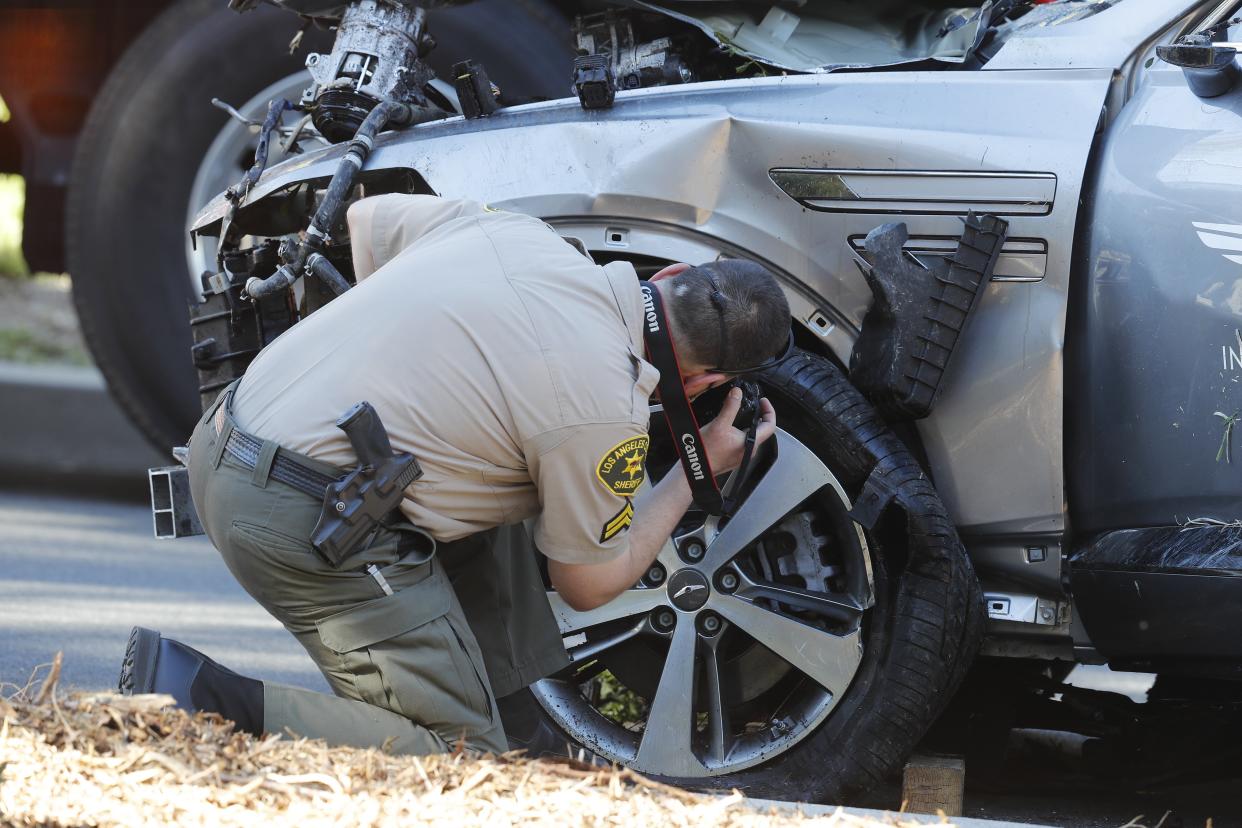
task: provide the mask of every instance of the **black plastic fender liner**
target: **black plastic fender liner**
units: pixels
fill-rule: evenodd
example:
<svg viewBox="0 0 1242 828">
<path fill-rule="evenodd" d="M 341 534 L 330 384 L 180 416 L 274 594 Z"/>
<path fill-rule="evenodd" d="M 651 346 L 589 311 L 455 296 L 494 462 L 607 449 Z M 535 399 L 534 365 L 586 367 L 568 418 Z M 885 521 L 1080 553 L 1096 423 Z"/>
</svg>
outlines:
<svg viewBox="0 0 1242 828">
<path fill-rule="evenodd" d="M 867 235 L 864 245 L 874 262 L 863 270 L 874 297 L 850 359 L 850 379 L 886 417 L 895 420 L 919 419 L 931 413 L 950 359 L 993 271 L 1009 224 L 994 215 L 977 216 L 971 211 L 964 219 L 965 226 L 955 254 L 930 269 L 917 264 L 902 250 L 909 236 L 904 223 L 880 225 Z"/>
</svg>

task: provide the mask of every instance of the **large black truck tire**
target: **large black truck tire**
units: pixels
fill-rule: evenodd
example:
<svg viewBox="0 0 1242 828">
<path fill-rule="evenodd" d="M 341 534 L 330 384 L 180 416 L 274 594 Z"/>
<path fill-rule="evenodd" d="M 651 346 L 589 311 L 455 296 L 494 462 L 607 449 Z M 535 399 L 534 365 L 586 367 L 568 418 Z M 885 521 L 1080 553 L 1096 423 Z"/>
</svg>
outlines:
<svg viewBox="0 0 1242 828">
<path fill-rule="evenodd" d="M 766 763 L 735 773 L 697 779 L 666 779 L 689 787 L 739 789 L 749 796 L 787 800 L 840 803 L 876 786 L 896 772 L 954 694 L 978 652 L 985 615 L 980 585 L 964 548 L 943 505 L 918 461 L 835 364 L 817 356 L 799 352 L 762 377 L 762 390 L 772 400 L 780 426 L 814 451 L 856 501 L 874 467 L 898 493 L 895 504 L 888 508 L 870 536 L 876 600 L 865 626 L 863 660 L 843 699 L 818 729 Z M 574 753 L 581 746 L 546 714 L 534 694 L 529 689 L 500 700 L 512 747 L 536 753 Z"/>
<path fill-rule="evenodd" d="M 297 55 L 289 55 L 289 42 L 302 23 L 295 15 L 265 6 L 241 15 L 228 10 L 226 0 L 180 0 L 168 8 L 134 41 L 101 88 L 81 133 L 72 170 L 67 205 L 66 250 L 76 306 L 85 337 L 115 399 L 160 451 L 184 442 L 199 414 L 197 383 L 191 360 L 187 305 L 192 293 L 186 261 L 186 218 L 191 189 L 201 160 L 228 117 L 209 102 L 214 97 L 239 106 L 273 83 L 302 69 L 307 53 L 331 48 L 331 34 L 310 30 Z M 443 78 L 453 62 L 469 57 L 481 61 L 509 98 L 564 96 L 569 86 L 572 53 L 566 22 L 544 0 L 483 0 L 477 3 L 432 12 L 429 25 L 439 44 L 428 60 Z"/>
</svg>

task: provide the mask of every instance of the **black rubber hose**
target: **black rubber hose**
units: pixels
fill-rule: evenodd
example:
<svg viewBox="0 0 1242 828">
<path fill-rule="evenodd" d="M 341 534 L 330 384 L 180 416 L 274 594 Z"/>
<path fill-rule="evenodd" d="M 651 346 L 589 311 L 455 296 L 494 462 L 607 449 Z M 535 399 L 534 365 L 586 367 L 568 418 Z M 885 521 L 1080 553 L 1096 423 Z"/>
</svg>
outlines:
<svg viewBox="0 0 1242 828">
<path fill-rule="evenodd" d="M 307 261 L 307 272 L 317 278 L 325 284 L 338 296 L 349 290 L 350 285 L 331 262 L 320 253 L 312 253 Z"/>
<path fill-rule="evenodd" d="M 345 199 L 352 190 L 357 177 L 373 148 L 375 136 L 386 126 L 400 127 L 409 124 L 413 116 L 412 108 L 396 101 L 386 100 L 377 105 L 367 116 L 357 131 L 330 182 L 326 193 L 307 232 L 308 236 L 307 242 L 315 246 L 327 241 L 327 231 L 337 223 L 344 208 Z"/>
<path fill-rule="evenodd" d="M 246 173 L 238 188 L 239 194 L 243 199 L 258 180 L 266 168 L 269 155 L 271 134 L 278 128 L 284 112 L 294 108 L 285 98 L 279 98 L 271 101 L 264 121 L 261 127 L 254 163 Z"/>
<path fill-rule="evenodd" d="M 350 142 L 328 186 L 327 191 L 306 233 L 306 237 L 275 273 L 264 279 L 253 277 L 246 282 L 245 291 L 251 298 L 257 299 L 272 295 L 289 287 L 307 268 L 313 254 L 319 253 L 328 239 L 327 229 L 336 225 L 345 207 L 345 200 L 354 187 L 357 177 L 373 148 L 375 136 L 387 126 L 399 127 L 409 125 L 415 113 L 410 106 L 395 101 L 387 100 L 380 103 L 368 114 Z M 326 274 L 326 283 L 339 295 L 348 285 L 332 265 L 320 256 L 330 273 L 320 266 L 314 275 Z"/>
<path fill-rule="evenodd" d="M 252 299 L 256 300 L 273 295 L 289 287 L 298 277 L 298 273 L 291 266 L 286 264 L 279 267 L 271 276 L 264 278 L 252 277 L 246 281 L 244 293 Z"/>
</svg>

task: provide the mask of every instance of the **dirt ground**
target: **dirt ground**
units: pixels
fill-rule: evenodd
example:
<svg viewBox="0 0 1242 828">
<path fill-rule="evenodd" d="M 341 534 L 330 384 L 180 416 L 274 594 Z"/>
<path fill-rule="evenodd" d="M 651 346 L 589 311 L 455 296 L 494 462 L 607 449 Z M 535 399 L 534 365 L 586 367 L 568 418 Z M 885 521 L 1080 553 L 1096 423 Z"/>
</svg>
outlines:
<svg viewBox="0 0 1242 828">
<path fill-rule="evenodd" d="M 91 359 L 79 329 L 72 301 L 70 281 L 66 275 L 40 275 L 31 277 L 0 276 L 0 360 L 28 363 L 58 363 L 74 365 L 91 365 Z"/>
</svg>

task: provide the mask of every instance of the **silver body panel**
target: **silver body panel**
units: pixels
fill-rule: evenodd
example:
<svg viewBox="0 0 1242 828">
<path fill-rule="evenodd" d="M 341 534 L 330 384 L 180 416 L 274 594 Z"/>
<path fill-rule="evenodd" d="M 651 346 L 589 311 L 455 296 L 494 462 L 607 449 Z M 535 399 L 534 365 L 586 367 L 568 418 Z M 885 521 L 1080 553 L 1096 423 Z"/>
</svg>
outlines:
<svg viewBox="0 0 1242 828">
<path fill-rule="evenodd" d="M 551 220 L 595 219 L 624 228 L 657 227 L 684 240 L 691 261 L 696 238 L 711 248 L 725 247 L 767 261 L 785 277 L 801 322 L 826 316 L 832 330 L 818 333 L 844 363 L 872 297 L 853 260 L 850 240 L 887 221 L 905 220 L 912 236 L 952 238 L 960 232 L 960 217 L 925 210 L 931 181 L 950 181 L 954 197 L 983 207 L 1001 198 L 1030 197 L 1039 211 L 1009 215 L 1011 236 L 1045 248 L 1039 281 L 991 284 L 948 373 L 939 408 L 919 426 L 941 495 L 959 525 L 969 534 L 1055 532 L 1065 529 L 1061 354 L 1072 242 L 1082 177 L 1111 74 L 1103 70 L 1008 74 L 1002 79 L 981 73 L 884 73 L 770 78 L 621 93 L 614 109 L 602 115 L 583 111 L 573 99 L 512 108 L 482 121 L 448 120 L 383 137 L 367 169 L 413 168 L 442 196 L 467 196 Z M 805 206 L 773 183 L 770 169 L 863 171 L 845 181 L 883 181 L 882 194 L 894 208 L 824 212 Z M 329 149 L 273 169 L 259 182 L 251 201 L 293 183 L 331 175 L 339 149 Z M 196 225 L 208 225 L 224 208 L 219 200 L 202 213 Z"/>
<path fill-rule="evenodd" d="M 1084 390 L 1066 423 L 1078 449 L 1068 470 L 1075 528 L 1093 533 L 1122 528 L 1175 525 L 1196 519 L 1230 524 L 1242 518 L 1238 431 L 1227 423 L 1242 407 L 1242 212 L 1239 208 L 1242 86 L 1210 100 L 1195 97 L 1178 68 L 1157 61 L 1139 73 L 1133 96 L 1112 124 L 1097 150 L 1089 214 L 1081 235 L 1079 293 L 1084 311 L 1071 329 L 1075 337 L 1069 382 Z M 1242 27 L 1234 25 L 1227 39 L 1238 40 Z"/>
</svg>

